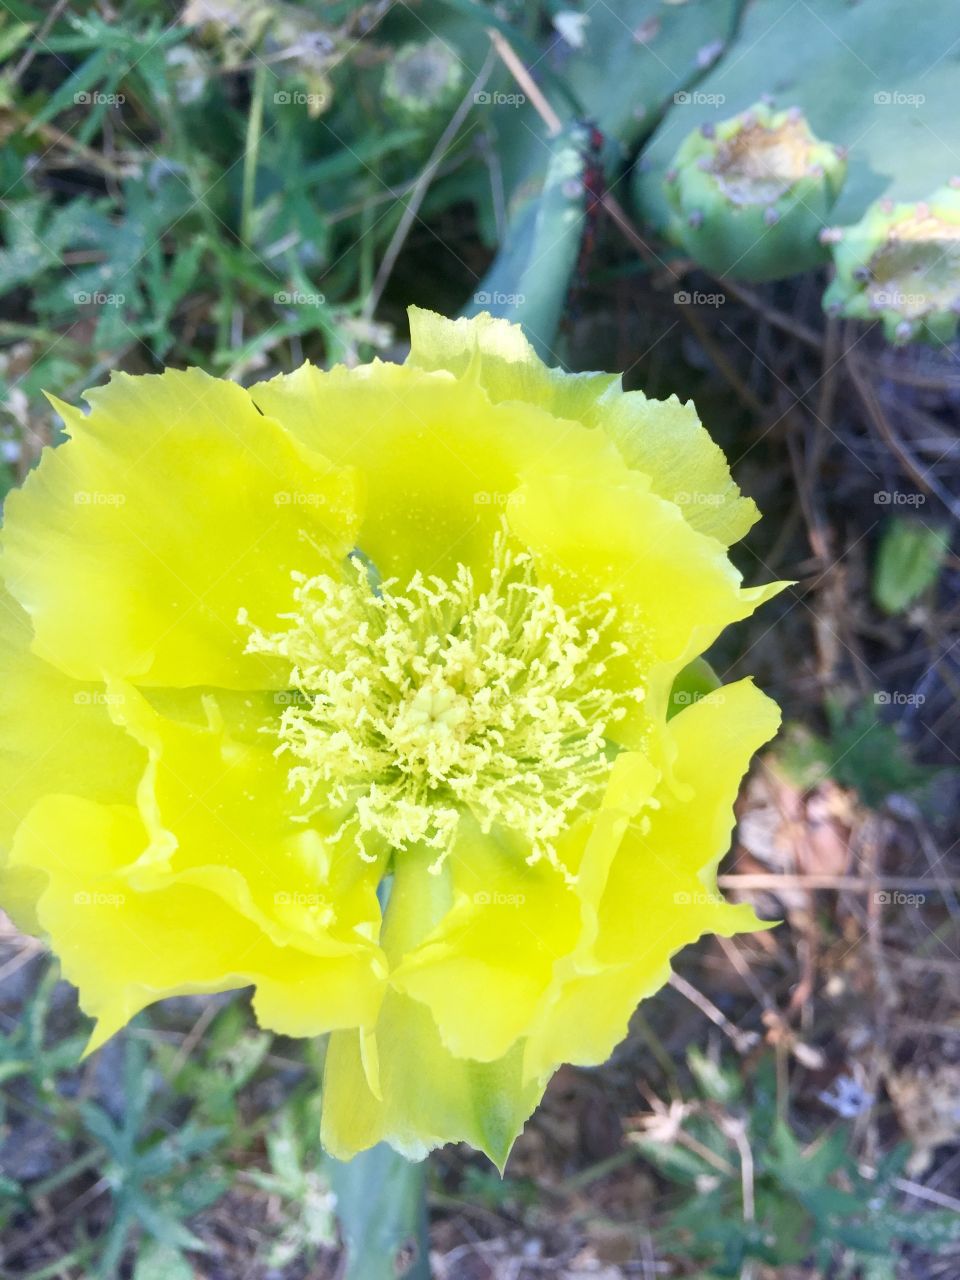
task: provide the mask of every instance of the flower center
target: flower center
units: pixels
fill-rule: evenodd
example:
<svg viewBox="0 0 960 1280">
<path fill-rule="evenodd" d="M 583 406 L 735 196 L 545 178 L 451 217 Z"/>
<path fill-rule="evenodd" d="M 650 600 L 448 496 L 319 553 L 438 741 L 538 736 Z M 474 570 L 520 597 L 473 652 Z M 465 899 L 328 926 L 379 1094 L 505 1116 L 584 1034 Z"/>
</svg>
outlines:
<svg viewBox="0 0 960 1280">
<path fill-rule="evenodd" d="M 372 862 L 385 847 L 400 850 L 419 843 L 439 851 L 432 868 L 438 871 L 453 845 L 462 815 L 471 813 L 486 834 L 497 824 L 519 834 L 528 846 L 530 864 L 545 858 L 559 867 L 555 841 L 578 810 L 598 797 L 607 781 L 615 749 L 607 741 L 607 729 L 645 696 L 642 689 L 609 688 L 611 663 L 627 651 L 611 634 L 617 614 L 606 595 L 570 607 L 559 604 L 549 584 L 539 584 L 530 554 L 510 549 L 503 534 L 496 537 L 488 584 L 480 591 L 472 571 L 461 563 L 451 581 L 416 574 L 401 591 L 396 579 L 375 586 L 364 562 L 355 556 L 344 578 L 295 576 L 295 611 L 284 617 L 288 629 L 270 634 L 253 627 L 247 651 L 281 656 L 290 662 L 292 697 L 279 718 L 277 753 L 291 756 L 290 784 L 300 792 L 305 821 L 321 809 L 340 806 L 348 814 L 333 840 L 352 828 L 360 856 Z"/>
</svg>

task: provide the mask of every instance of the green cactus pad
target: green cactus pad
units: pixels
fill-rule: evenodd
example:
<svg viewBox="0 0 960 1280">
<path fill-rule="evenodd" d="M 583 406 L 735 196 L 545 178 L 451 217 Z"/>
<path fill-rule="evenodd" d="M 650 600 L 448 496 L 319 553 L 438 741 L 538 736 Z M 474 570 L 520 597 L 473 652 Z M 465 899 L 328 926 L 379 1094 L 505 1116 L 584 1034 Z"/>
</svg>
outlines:
<svg viewBox="0 0 960 1280">
<path fill-rule="evenodd" d="M 634 204 L 642 221 L 665 234 L 672 216 L 663 178 L 692 123 L 715 116 L 717 103 L 733 114 L 759 99 L 800 106 L 816 134 L 849 149 L 848 173 L 829 220 L 842 228 L 857 223 L 871 204 L 880 199 L 919 201 L 958 171 L 954 123 L 960 116 L 956 0 L 927 0 L 905 8 L 902 0 L 810 0 L 787 6 L 783 0 L 752 0 L 741 6 L 739 27 L 716 62 L 702 75 L 688 100 L 667 110 L 633 171 Z"/>
<path fill-rule="evenodd" d="M 672 213 L 669 228 L 674 239 L 701 264 L 716 274 L 757 281 L 798 273 L 826 260 L 827 253 L 818 236 L 841 188 L 847 168 L 841 150 L 816 138 L 799 108 L 778 112 L 761 103 L 748 111 L 716 125 L 706 124 L 690 133 L 682 143 L 664 180 Z"/>
<path fill-rule="evenodd" d="M 923 202 L 895 204 L 885 200 L 871 206 L 861 221 L 853 226 L 828 230 L 823 237 L 831 248 L 837 272 L 823 299 L 826 310 L 852 318 L 882 320 L 887 340 L 901 345 L 915 338 L 944 342 L 950 341 L 957 330 L 960 292 L 960 180 L 955 179 Z"/>
</svg>

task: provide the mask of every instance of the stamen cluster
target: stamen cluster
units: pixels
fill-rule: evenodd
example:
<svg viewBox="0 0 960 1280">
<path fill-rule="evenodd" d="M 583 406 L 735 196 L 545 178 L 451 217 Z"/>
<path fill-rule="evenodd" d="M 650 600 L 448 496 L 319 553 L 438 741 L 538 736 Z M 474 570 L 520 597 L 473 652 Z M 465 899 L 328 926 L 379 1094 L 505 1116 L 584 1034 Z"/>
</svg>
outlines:
<svg viewBox="0 0 960 1280">
<path fill-rule="evenodd" d="M 570 607 L 560 604 L 549 584 L 539 584 L 531 555 L 510 548 L 503 534 L 496 537 L 488 586 L 479 591 L 473 571 L 461 564 L 450 581 L 416 573 L 403 590 L 394 579 L 375 586 L 363 560 L 354 556 L 344 577 L 295 575 L 295 611 L 283 616 L 290 626 L 273 634 L 253 629 L 247 650 L 289 659 L 292 696 L 279 719 L 277 753 L 291 756 L 290 783 L 300 791 L 306 817 L 332 803 L 349 811 L 335 838 L 352 827 L 360 856 L 372 862 L 385 847 L 400 851 L 418 843 L 439 852 L 432 869 L 438 870 L 451 850 L 462 815 L 469 811 L 486 834 L 497 824 L 517 834 L 528 844 L 530 864 L 545 858 L 559 867 L 555 841 L 579 808 L 604 788 L 613 758 L 606 731 L 644 690 L 615 691 L 606 684 L 610 663 L 627 651 L 611 634 L 617 613 L 607 595 Z"/>
</svg>

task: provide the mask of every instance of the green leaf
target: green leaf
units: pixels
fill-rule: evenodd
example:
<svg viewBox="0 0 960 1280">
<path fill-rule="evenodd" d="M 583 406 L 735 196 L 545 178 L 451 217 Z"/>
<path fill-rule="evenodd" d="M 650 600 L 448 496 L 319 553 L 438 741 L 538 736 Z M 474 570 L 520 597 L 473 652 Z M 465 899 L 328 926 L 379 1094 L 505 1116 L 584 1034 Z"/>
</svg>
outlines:
<svg viewBox="0 0 960 1280">
<path fill-rule="evenodd" d="M 898 518 L 888 524 L 881 537 L 873 578 L 873 596 L 876 603 L 884 612 L 893 615 L 902 613 L 936 582 L 949 547 L 950 533 L 947 526 L 936 525 L 932 526 L 907 518 Z"/>
<path fill-rule="evenodd" d="M 667 1177 L 679 1182 L 694 1185 L 700 1177 L 717 1175 L 717 1169 L 703 1158 L 681 1146 L 673 1144 L 669 1145 L 657 1142 L 649 1138 L 641 1138 L 636 1140 L 637 1147 L 646 1158 Z"/>
<path fill-rule="evenodd" d="M 41 125 L 49 122 L 67 107 L 86 104 L 98 84 L 104 80 L 113 61 L 114 53 L 111 49 L 99 48 L 66 78 L 49 98 L 43 108 L 37 112 L 27 130 L 28 134 L 33 133 Z"/>
<path fill-rule="evenodd" d="M 27 39 L 31 35 L 32 29 L 28 23 L 14 22 L 0 28 L 0 61 L 7 61 Z"/>
<path fill-rule="evenodd" d="M 178 1250 L 155 1242 L 149 1242 L 142 1248 L 133 1273 L 133 1280 L 194 1280 L 195 1275 L 194 1269 Z"/>
<path fill-rule="evenodd" d="M 742 1096 L 743 1082 L 736 1070 L 727 1069 L 704 1054 L 695 1046 L 691 1046 L 687 1053 L 687 1064 L 705 1098 L 728 1105 Z"/>
</svg>

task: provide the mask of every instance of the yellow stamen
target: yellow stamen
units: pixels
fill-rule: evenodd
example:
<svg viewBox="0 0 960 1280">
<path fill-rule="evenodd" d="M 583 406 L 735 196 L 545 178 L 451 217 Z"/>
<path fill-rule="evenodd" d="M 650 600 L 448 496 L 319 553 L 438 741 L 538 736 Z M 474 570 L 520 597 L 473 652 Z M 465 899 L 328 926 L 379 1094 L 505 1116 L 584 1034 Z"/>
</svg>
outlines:
<svg viewBox="0 0 960 1280">
<path fill-rule="evenodd" d="M 479 593 L 472 571 L 461 564 L 451 582 L 417 573 L 401 592 L 395 579 L 374 588 L 366 566 L 356 557 L 344 578 L 295 576 L 295 611 L 284 617 L 290 627 L 272 634 L 253 628 L 247 651 L 285 657 L 291 664 L 290 686 L 298 693 L 278 719 L 279 752 L 293 757 L 289 782 L 300 790 L 306 818 L 333 802 L 349 812 L 337 836 L 352 828 L 360 856 L 371 861 L 384 846 L 401 851 L 418 842 L 439 852 L 432 869 L 439 870 L 454 843 L 461 814 L 471 812 L 485 834 L 497 824 L 520 835 L 529 846 L 529 863 L 545 858 L 559 867 L 555 842 L 582 804 L 602 793 L 612 763 L 606 728 L 625 715 L 629 702 L 643 699 L 643 689 L 614 692 L 603 684 L 610 660 L 625 652 L 609 635 L 617 614 L 606 595 L 569 608 L 558 603 L 550 585 L 539 583 L 530 554 L 509 549 L 505 536 L 496 536 L 489 586 Z"/>
</svg>

